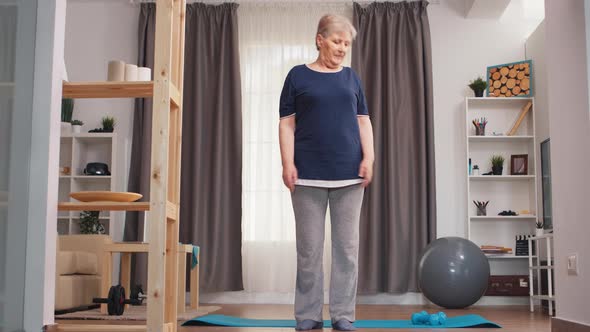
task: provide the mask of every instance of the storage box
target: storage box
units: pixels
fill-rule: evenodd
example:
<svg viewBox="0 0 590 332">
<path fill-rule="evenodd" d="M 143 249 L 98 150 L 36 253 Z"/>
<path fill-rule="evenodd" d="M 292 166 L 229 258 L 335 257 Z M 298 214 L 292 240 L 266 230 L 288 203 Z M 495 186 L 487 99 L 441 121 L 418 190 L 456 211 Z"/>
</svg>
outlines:
<svg viewBox="0 0 590 332">
<path fill-rule="evenodd" d="M 487 296 L 529 296 L 529 275 L 492 275 L 489 279 L 488 287 L 485 294 Z"/>
</svg>

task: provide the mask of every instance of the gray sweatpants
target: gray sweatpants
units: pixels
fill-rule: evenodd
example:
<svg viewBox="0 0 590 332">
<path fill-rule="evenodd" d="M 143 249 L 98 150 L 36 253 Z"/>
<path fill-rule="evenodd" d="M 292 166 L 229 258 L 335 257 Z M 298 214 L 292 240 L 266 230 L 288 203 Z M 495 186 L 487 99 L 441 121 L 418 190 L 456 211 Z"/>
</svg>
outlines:
<svg viewBox="0 0 590 332">
<path fill-rule="evenodd" d="M 326 211 L 328 203 L 330 207 L 332 243 L 332 256 L 330 289 L 329 293 L 330 315 L 333 322 L 343 319 L 355 322 L 355 307 L 357 286 L 358 264 L 359 220 L 364 191 L 360 184 L 337 188 L 328 188 L 304 186 L 297 186 L 291 196 L 295 216 L 297 249 L 297 271 L 295 301 L 295 319 L 299 321 L 310 319 L 317 321 L 322 321 L 323 293 L 324 276 L 323 271 L 323 255 L 324 235 Z"/>
</svg>

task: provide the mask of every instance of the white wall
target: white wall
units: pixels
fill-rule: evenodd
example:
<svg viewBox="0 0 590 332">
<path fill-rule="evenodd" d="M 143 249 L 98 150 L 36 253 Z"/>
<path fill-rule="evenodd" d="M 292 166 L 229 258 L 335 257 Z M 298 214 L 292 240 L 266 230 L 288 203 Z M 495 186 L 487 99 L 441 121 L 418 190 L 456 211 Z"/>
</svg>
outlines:
<svg viewBox="0 0 590 332">
<path fill-rule="evenodd" d="M 525 40 L 541 20 L 531 9 L 533 5 L 524 0 L 513 0 L 499 20 L 477 19 L 465 19 L 465 2 L 461 0 L 442 0 L 439 5 L 429 5 L 428 10 L 432 41 L 435 137 L 438 237 L 451 236 L 467 236 L 467 210 L 466 177 L 467 171 L 465 141 L 465 114 L 464 97 L 474 95 L 467 85 L 469 81 L 479 76 L 485 77 L 487 65 L 507 63 L 525 59 Z"/>
<path fill-rule="evenodd" d="M 107 68 L 109 60 L 119 60 L 129 63 L 136 64 L 138 51 L 138 25 L 139 5 L 131 5 L 128 1 L 86 0 L 67 0 L 65 51 L 65 60 L 69 81 L 105 81 L 107 77 Z M 117 159 L 118 163 L 117 168 L 123 171 L 116 178 L 118 185 L 116 190 L 126 190 L 127 186 L 129 161 L 131 152 L 131 142 L 133 119 L 134 100 L 130 98 L 124 99 L 76 99 L 73 118 L 82 120 L 85 124 L 82 130 L 86 132 L 90 129 L 101 127 L 101 118 L 106 115 L 114 116 L 117 122 L 115 130 L 118 142 Z M 122 239 L 123 213 L 116 213 L 114 237 L 117 241 Z"/>
<path fill-rule="evenodd" d="M 108 64 L 109 60 L 120 60 L 126 63 L 136 64 L 138 56 L 138 32 L 139 6 L 123 0 L 67 0 L 65 47 L 65 61 L 69 81 L 106 81 Z M 115 190 L 122 191 L 127 191 L 128 174 L 131 152 L 133 121 L 134 100 L 130 98 L 122 99 L 75 99 L 73 119 L 80 119 L 85 123 L 81 131 L 86 132 L 91 129 L 102 127 L 101 122 L 102 117 L 107 115 L 115 117 L 116 123 L 115 132 L 117 136 L 117 148 L 116 155 L 117 165 L 111 165 L 111 169 L 116 166 L 119 171 L 115 178 L 116 183 Z M 115 241 L 122 241 L 124 222 L 124 212 L 111 212 L 114 221 L 111 233 Z M 114 281 L 118 280 L 119 272 L 119 255 L 115 254 L 113 277 Z"/>
<path fill-rule="evenodd" d="M 536 171 L 537 177 L 537 186 L 538 190 L 537 195 L 539 220 L 542 220 L 543 205 L 542 194 L 542 189 L 540 143 L 550 137 L 549 132 L 548 94 L 547 85 L 547 72 L 545 55 L 546 49 L 545 22 L 543 21 L 531 35 L 527 40 L 525 45 L 526 49 L 526 58 L 533 61 L 533 70 L 532 81 L 535 97 L 535 106 L 533 112 L 535 112 L 536 140 L 535 148 L 537 152 L 536 164 L 538 168 Z"/>
<path fill-rule="evenodd" d="M 590 181 L 584 171 L 590 163 L 590 115 L 588 111 L 588 82 L 584 2 L 577 0 L 546 1 L 546 44 L 551 46 L 546 51 L 549 99 L 549 112 L 551 143 L 551 158 L 555 247 L 556 305 L 558 318 L 590 325 L 590 321 L 587 298 L 590 293 L 590 241 L 588 241 L 588 224 L 590 220 L 587 208 L 590 195 Z M 566 256 L 571 253 L 578 253 L 579 276 L 571 276 L 567 274 Z"/>
</svg>

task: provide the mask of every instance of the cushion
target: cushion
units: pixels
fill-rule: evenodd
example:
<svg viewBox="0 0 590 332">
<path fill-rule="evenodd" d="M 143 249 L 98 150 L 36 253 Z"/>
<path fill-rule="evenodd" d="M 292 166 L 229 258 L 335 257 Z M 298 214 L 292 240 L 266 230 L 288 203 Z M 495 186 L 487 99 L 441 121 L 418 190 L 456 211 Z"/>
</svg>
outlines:
<svg viewBox="0 0 590 332">
<path fill-rule="evenodd" d="M 75 274 L 76 268 L 74 252 L 70 251 L 59 251 L 57 258 L 56 265 L 57 275 L 66 275 Z"/>
<path fill-rule="evenodd" d="M 76 274 L 94 275 L 98 273 L 98 259 L 96 254 L 87 252 L 80 252 L 75 252 L 76 260 Z"/>
<path fill-rule="evenodd" d="M 98 276 L 92 275 L 62 275 L 57 278 L 55 300 L 55 310 L 59 310 L 68 309 L 85 305 L 93 304 L 91 300 L 95 297 L 100 297 L 101 278 Z"/>
<path fill-rule="evenodd" d="M 98 273 L 98 257 L 93 253 L 78 251 L 59 251 L 57 261 L 56 267 L 58 275 L 73 275 L 77 274 L 88 275 L 94 275 Z"/>
</svg>

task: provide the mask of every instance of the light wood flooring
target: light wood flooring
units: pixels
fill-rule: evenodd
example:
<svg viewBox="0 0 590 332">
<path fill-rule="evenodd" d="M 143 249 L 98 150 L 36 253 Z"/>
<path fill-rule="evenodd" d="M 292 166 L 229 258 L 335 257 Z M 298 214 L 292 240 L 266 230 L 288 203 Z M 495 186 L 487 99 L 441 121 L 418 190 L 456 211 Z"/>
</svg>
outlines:
<svg viewBox="0 0 590 332">
<path fill-rule="evenodd" d="M 468 314 L 478 314 L 489 320 L 501 325 L 503 329 L 448 329 L 444 330 L 438 329 L 414 329 L 410 330 L 402 329 L 357 329 L 357 331 L 375 332 L 392 331 L 450 331 L 473 332 L 495 331 L 500 332 L 549 332 L 551 328 L 550 317 L 540 312 L 540 308 L 536 308 L 534 313 L 530 312 L 528 306 L 483 306 L 457 310 L 442 310 L 438 307 L 389 305 L 357 305 L 357 319 L 409 319 L 412 313 L 423 310 L 430 312 L 444 311 L 449 316 Z M 222 309 L 214 313 L 251 318 L 282 319 L 293 319 L 293 305 L 230 304 L 222 304 Z M 291 332 L 295 329 L 287 328 L 245 328 L 211 327 L 179 327 L 178 332 L 255 332 L 259 331 L 272 332 Z M 324 309 L 324 319 L 329 319 L 328 308 L 327 305 Z M 79 323 L 81 321 L 59 321 L 60 324 Z M 332 331 L 325 327 L 324 331 Z"/>
</svg>

